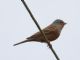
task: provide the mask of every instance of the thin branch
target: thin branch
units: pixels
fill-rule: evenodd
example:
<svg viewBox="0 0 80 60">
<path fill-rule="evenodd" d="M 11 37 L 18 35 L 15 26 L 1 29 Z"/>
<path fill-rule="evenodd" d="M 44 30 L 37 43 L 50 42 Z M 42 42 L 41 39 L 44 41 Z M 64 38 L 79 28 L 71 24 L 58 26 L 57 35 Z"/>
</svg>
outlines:
<svg viewBox="0 0 80 60">
<path fill-rule="evenodd" d="M 31 17 L 34 22 L 41 33 L 45 39 L 45 40 L 47 43 L 49 47 L 55 56 L 57 60 L 60 60 L 58 56 L 52 47 L 52 46 L 48 40 L 45 34 L 41 29 L 38 23 L 34 17 L 32 13 L 27 5 L 24 0 L 21 0 L 27 10 Z"/>
</svg>

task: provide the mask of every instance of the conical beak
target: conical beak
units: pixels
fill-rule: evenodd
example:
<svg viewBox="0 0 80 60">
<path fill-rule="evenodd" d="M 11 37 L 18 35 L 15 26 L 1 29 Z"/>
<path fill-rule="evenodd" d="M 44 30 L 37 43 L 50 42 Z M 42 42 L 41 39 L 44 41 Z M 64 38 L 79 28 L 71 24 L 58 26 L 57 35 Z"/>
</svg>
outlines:
<svg viewBox="0 0 80 60">
<path fill-rule="evenodd" d="M 65 26 L 67 23 L 64 23 Z"/>
</svg>

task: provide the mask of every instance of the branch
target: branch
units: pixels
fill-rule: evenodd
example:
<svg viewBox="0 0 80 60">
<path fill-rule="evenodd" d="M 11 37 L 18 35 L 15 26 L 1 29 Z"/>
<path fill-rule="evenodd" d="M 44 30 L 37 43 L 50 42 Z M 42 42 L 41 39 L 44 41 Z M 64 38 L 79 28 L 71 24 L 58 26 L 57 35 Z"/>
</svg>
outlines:
<svg viewBox="0 0 80 60">
<path fill-rule="evenodd" d="M 27 5 L 24 0 L 21 0 L 27 10 L 31 17 L 34 22 L 41 33 L 45 39 L 45 40 L 47 43 L 49 47 L 55 56 L 57 60 L 60 60 L 58 56 L 52 47 L 52 46 L 45 35 L 45 34 L 41 29 L 38 23 L 34 17 L 32 13 Z"/>
</svg>

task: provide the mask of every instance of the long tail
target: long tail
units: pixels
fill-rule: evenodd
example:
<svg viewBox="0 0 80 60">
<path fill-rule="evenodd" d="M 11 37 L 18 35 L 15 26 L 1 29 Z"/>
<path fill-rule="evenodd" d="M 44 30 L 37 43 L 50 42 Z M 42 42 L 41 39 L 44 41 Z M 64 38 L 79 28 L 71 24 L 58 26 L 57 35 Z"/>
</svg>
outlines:
<svg viewBox="0 0 80 60">
<path fill-rule="evenodd" d="M 34 41 L 32 40 L 24 40 L 24 41 L 17 43 L 12 46 L 14 46 L 27 42 Z"/>
</svg>

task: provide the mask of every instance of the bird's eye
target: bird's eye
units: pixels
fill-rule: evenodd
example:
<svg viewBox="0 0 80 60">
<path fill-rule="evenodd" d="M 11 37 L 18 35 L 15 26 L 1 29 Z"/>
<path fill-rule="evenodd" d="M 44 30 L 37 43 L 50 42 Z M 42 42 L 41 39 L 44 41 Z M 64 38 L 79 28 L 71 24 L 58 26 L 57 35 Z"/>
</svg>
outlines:
<svg viewBox="0 0 80 60">
<path fill-rule="evenodd" d="M 63 23 L 63 21 L 59 22 L 62 23 Z"/>
</svg>

